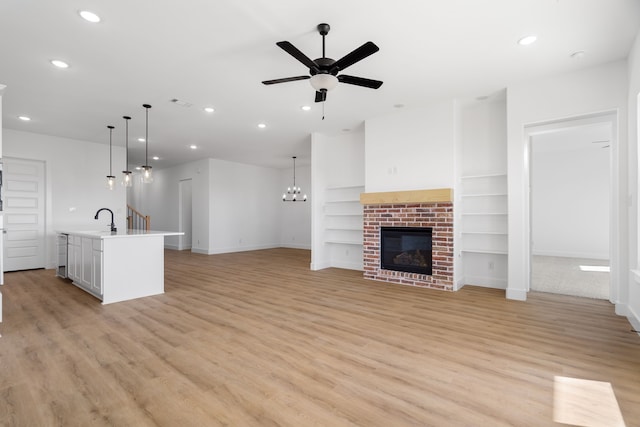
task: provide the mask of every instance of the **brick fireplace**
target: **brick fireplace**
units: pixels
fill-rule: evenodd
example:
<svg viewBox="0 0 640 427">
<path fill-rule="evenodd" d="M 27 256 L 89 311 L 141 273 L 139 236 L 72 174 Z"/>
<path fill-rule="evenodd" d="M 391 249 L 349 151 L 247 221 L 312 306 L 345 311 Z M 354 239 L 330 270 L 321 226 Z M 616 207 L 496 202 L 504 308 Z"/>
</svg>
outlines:
<svg viewBox="0 0 640 427">
<path fill-rule="evenodd" d="M 361 202 L 364 206 L 363 219 L 363 238 L 364 278 L 406 285 L 453 291 L 454 243 L 452 189 L 438 189 L 436 190 L 426 190 L 361 194 Z M 432 229 L 432 275 L 382 269 L 380 259 L 380 227 L 419 227 Z"/>
</svg>

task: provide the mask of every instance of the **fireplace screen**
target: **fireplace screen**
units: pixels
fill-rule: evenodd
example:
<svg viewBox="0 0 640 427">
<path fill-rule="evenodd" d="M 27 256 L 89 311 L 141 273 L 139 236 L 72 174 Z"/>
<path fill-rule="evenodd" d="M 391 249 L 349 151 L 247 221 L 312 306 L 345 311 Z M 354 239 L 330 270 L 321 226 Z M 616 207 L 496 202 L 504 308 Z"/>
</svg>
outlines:
<svg viewBox="0 0 640 427">
<path fill-rule="evenodd" d="M 380 235 L 381 237 L 381 269 L 407 272 L 430 275 L 432 274 L 432 228 L 408 227 L 382 227 Z"/>
</svg>

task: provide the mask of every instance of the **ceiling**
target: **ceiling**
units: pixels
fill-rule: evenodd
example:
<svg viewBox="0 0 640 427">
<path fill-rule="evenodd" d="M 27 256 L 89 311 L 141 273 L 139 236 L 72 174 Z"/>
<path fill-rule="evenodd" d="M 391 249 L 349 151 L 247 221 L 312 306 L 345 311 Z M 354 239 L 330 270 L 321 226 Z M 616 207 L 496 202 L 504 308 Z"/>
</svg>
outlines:
<svg viewBox="0 0 640 427">
<path fill-rule="evenodd" d="M 124 146 L 124 115 L 130 115 L 130 156 L 134 165 L 144 163 L 144 144 L 135 140 L 144 135 L 144 103 L 149 103 L 149 156 L 157 155 L 161 159 L 150 163 L 157 169 L 208 157 L 278 168 L 291 167 L 291 156 L 298 155 L 300 165 L 310 162 L 310 133 L 317 132 L 334 135 L 357 129 L 366 119 L 416 107 L 447 98 L 472 99 L 489 95 L 515 83 L 626 58 L 640 24 L 640 0 L 399 0 L 330 0 L 316 1 L 292 0 L 114 0 L 110 1 L 88 0 L 47 1 L 39 0 L 1 0 L 0 5 L 0 83 L 7 85 L 3 102 L 3 127 L 12 129 L 108 144 L 107 125 L 115 125 L 114 144 Z M 332 26 L 326 41 L 327 56 L 338 59 L 370 39 L 380 47 L 380 51 L 349 68 L 348 74 L 385 81 L 378 91 L 340 83 L 330 94 L 324 106 L 314 103 L 314 91 L 307 80 L 267 86 L 260 81 L 306 74 L 306 68 L 274 44 L 286 39 L 312 59 L 321 56 L 321 39 L 315 27 L 324 21 Z M 78 10 L 91 10 L 103 19 L 95 25 L 79 18 Z M 519 46 L 517 40 L 528 33 L 539 36 L 534 45 Z M 48 61 L 59 58 L 71 64 L 68 69 L 56 69 Z M 184 108 L 169 100 L 178 99 L 192 105 Z M 581 59 L 570 57 L 576 51 L 586 52 Z M 204 113 L 203 106 L 215 107 L 215 113 Z M 33 118 L 28 123 L 18 119 L 19 114 Z M 303 104 L 312 106 L 310 111 L 301 111 Z M 268 126 L 259 130 L 258 123 Z"/>
</svg>

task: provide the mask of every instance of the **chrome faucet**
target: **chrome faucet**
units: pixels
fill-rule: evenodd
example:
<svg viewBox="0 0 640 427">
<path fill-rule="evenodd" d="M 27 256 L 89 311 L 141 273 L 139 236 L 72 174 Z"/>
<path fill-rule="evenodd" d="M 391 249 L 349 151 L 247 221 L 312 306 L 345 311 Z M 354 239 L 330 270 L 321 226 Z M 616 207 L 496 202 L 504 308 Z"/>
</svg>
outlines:
<svg viewBox="0 0 640 427">
<path fill-rule="evenodd" d="M 107 208 L 102 208 L 97 211 L 95 216 L 94 219 L 98 220 L 99 213 L 104 210 L 108 211 L 111 215 L 111 221 L 110 228 L 112 233 L 113 233 L 117 232 L 117 228 L 115 226 L 114 220 L 114 216 L 113 211 Z"/>
</svg>

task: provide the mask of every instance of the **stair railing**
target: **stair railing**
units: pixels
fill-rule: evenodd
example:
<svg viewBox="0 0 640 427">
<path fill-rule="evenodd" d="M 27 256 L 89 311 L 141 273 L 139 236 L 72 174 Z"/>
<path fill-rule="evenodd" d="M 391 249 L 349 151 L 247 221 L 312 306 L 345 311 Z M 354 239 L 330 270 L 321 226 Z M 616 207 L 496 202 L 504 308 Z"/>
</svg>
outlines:
<svg viewBox="0 0 640 427">
<path fill-rule="evenodd" d="M 150 216 L 144 215 L 129 205 L 127 205 L 127 228 L 130 230 L 143 230 L 150 231 Z"/>
</svg>

